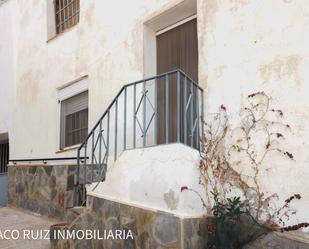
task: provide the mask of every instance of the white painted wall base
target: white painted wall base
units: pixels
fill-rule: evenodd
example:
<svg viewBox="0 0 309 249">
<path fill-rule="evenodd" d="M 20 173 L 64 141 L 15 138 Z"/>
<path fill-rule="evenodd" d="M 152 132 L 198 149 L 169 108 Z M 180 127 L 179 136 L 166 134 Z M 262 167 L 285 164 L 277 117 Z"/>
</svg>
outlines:
<svg viewBox="0 0 309 249">
<path fill-rule="evenodd" d="M 199 152 L 191 148 L 181 144 L 171 144 L 169 145 L 163 145 L 142 149 L 128 150 L 124 152 L 114 164 L 109 166 L 105 181 L 98 184 L 95 183 L 87 187 L 87 194 L 99 197 L 145 208 L 169 212 L 181 217 L 199 217 L 205 214 L 201 201 L 198 195 L 191 191 L 185 191 L 181 192 L 181 187 L 186 186 L 195 190 L 202 196 L 205 197 L 205 189 L 199 183 L 200 172 L 199 169 L 199 163 L 200 159 Z"/>
</svg>

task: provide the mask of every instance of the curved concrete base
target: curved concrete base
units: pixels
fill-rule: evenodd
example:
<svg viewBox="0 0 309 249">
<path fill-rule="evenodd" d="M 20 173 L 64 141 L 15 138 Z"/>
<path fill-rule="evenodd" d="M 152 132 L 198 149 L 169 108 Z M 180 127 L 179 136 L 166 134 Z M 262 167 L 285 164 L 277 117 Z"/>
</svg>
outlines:
<svg viewBox="0 0 309 249">
<path fill-rule="evenodd" d="M 205 215 L 205 211 L 200 198 L 197 193 L 204 198 L 206 193 L 203 186 L 199 184 L 200 178 L 199 164 L 200 162 L 200 156 L 198 151 L 182 144 L 170 144 L 168 145 L 162 145 L 143 149 L 127 150 L 119 157 L 117 161 L 108 168 L 105 181 L 100 183 L 95 183 L 87 187 L 87 193 L 90 195 L 146 208 L 168 212 L 181 217 L 195 217 Z M 183 186 L 196 190 L 197 194 L 191 191 L 180 191 Z"/>
</svg>

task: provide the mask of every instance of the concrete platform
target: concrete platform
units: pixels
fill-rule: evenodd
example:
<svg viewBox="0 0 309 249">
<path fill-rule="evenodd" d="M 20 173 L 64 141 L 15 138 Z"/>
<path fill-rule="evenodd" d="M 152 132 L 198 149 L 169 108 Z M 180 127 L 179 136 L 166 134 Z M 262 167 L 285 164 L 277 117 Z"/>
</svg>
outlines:
<svg viewBox="0 0 309 249">
<path fill-rule="evenodd" d="M 24 231 L 32 230 L 34 237 L 37 235 L 37 231 L 49 230 L 51 225 L 59 223 L 59 221 L 36 215 L 29 212 L 18 209 L 11 207 L 0 207 L 0 248 L 3 249 L 48 249 L 50 242 L 48 239 L 31 239 L 31 233 L 29 239 L 24 235 Z M 4 234 L 5 230 L 11 230 L 5 234 L 11 239 L 5 239 Z M 10 232 L 14 230 L 19 231 L 18 239 L 13 239 L 12 237 L 17 238 L 17 232 L 12 233 Z"/>
</svg>

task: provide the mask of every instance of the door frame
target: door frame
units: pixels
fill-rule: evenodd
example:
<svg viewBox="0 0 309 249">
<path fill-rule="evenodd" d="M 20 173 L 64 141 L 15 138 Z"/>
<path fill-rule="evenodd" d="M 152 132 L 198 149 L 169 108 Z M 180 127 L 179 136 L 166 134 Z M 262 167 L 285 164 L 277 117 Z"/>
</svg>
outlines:
<svg viewBox="0 0 309 249">
<path fill-rule="evenodd" d="M 170 30 L 171 30 L 177 27 L 183 25 L 181 24 L 185 24 L 185 23 L 197 18 L 197 14 L 195 14 L 193 15 L 188 17 L 182 20 L 178 21 L 178 22 L 167 27 L 163 29 L 156 32 L 155 35 L 157 36 L 169 31 Z"/>
<path fill-rule="evenodd" d="M 195 18 L 197 19 L 197 25 L 198 27 L 197 8 L 197 0 L 180 0 L 173 5 L 164 7 L 160 10 L 155 12 L 154 14 L 150 14 L 148 18 L 146 17 L 144 22 L 143 29 L 143 74 L 144 78 L 151 77 L 157 74 L 156 41 L 157 35 L 161 34 L 184 23 L 189 21 Z M 199 43 L 198 46 L 199 49 Z"/>
<path fill-rule="evenodd" d="M 178 68 L 182 70 L 191 77 L 194 81 L 198 82 L 198 65 L 197 22 L 196 15 L 193 15 L 164 29 L 156 32 L 156 37 L 157 45 L 156 49 L 157 63 L 157 74 L 162 74 L 168 71 L 175 70 Z M 168 94 L 168 98 L 165 98 L 166 94 L 166 89 L 160 80 L 161 84 L 157 86 L 157 101 L 158 105 L 157 128 L 157 140 L 158 144 L 163 144 L 167 141 L 172 143 L 177 141 L 179 142 L 190 141 L 189 126 L 186 126 L 186 133 L 183 129 L 184 125 L 184 101 L 184 92 L 191 92 L 187 85 L 181 84 L 177 86 L 176 74 L 169 77 Z M 176 92 L 182 96 L 180 99 L 180 118 L 177 122 L 177 97 Z M 169 121 L 166 128 L 166 108 L 169 108 Z M 180 130 L 180 138 L 176 128 L 177 126 Z M 180 76 L 180 81 L 183 82 Z M 166 102 L 168 99 L 168 105 Z M 168 133 L 168 138 L 166 137 Z M 187 134 L 185 138 L 183 137 Z"/>
</svg>

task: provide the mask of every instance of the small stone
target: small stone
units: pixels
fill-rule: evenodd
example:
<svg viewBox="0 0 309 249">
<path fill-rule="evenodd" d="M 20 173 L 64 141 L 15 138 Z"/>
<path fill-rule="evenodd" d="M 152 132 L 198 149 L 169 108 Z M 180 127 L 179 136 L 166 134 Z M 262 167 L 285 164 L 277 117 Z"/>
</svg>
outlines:
<svg viewBox="0 0 309 249">
<path fill-rule="evenodd" d="M 70 175 L 68 176 L 67 185 L 67 190 L 73 190 L 74 188 L 74 175 Z"/>
<path fill-rule="evenodd" d="M 54 188 L 56 185 L 56 177 L 55 176 L 51 176 L 49 180 L 49 186 L 50 188 Z"/>
<path fill-rule="evenodd" d="M 108 219 L 110 217 L 118 217 L 119 215 L 119 204 L 115 202 L 105 200 L 104 202 L 103 209 L 103 213 L 105 218 Z"/>
<path fill-rule="evenodd" d="M 134 238 L 133 240 L 131 239 L 127 239 L 123 241 L 123 248 L 128 249 L 136 249 L 136 246 Z"/>
<path fill-rule="evenodd" d="M 107 230 L 112 230 L 114 233 L 116 230 L 120 230 L 120 225 L 118 219 L 115 217 L 110 217 L 106 222 Z"/>
<path fill-rule="evenodd" d="M 71 189 L 69 192 L 68 190 L 65 194 L 65 206 L 66 208 L 71 207 L 75 206 L 74 205 L 73 201 L 74 193 Z"/>
<path fill-rule="evenodd" d="M 180 222 L 179 218 L 176 217 L 170 214 L 161 212 L 163 213 L 158 213 L 153 228 L 153 232 L 154 238 L 159 242 L 157 243 L 162 244 L 168 246 L 175 246 L 180 243 L 180 226 L 179 222 Z"/>
<path fill-rule="evenodd" d="M 29 173 L 33 175 L 37 172 L 36 171 L 37 167 L 29 167 Z"/>
<path fill-rule="evenodd" d="M 22 184 L 23 183 L 18 183 L 16 186 L 16 191 L 19 195 L 20 194 L 24 192 L 24 188 Z"/>
<path fill-rule="evenodd" d="M 148 233 L 149 232 L 145 231 L 139 236 L 138 240 L 138 244 L 140 248 L 147 249 L 156 249 L 157 247 L 156 243 L 152 239 Z"/>
<path fill-rule="evenodd" d="M 43 167 L 47 175 L 50 176 L 52 171 L 52 168 L 54 167 L 50 166 L 45 166 Z"/>
<path fill-rule="evenodd" d="M 58 205 L 63 208 L 64 208 L 64 195 L 63 191 L 61 191 L 58 196 Z"/>
<path fill-rule="evenodd" d="M 51 192 L 51 198 L 52 200 L 56 197 L 57 193 L 57 192 L 54 188 Z"/>
</svg>

